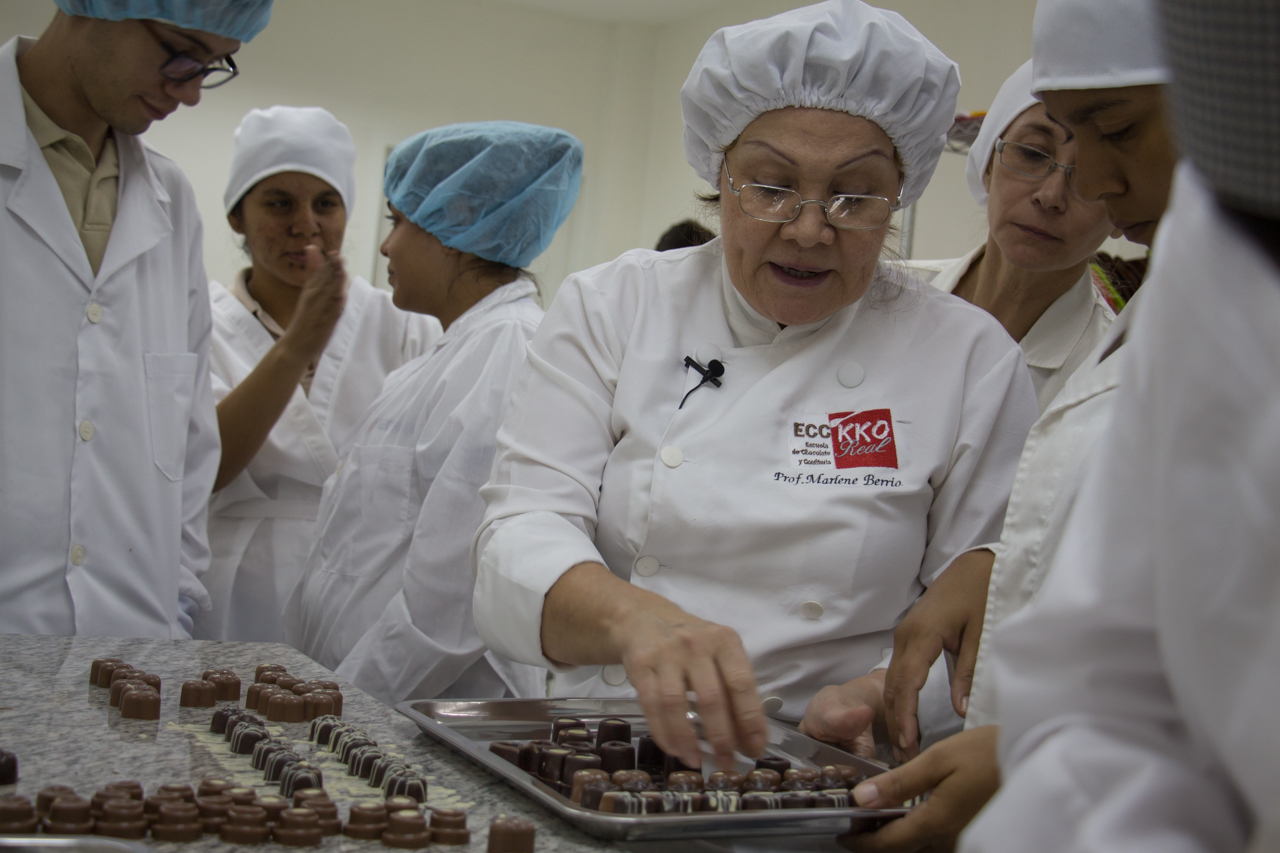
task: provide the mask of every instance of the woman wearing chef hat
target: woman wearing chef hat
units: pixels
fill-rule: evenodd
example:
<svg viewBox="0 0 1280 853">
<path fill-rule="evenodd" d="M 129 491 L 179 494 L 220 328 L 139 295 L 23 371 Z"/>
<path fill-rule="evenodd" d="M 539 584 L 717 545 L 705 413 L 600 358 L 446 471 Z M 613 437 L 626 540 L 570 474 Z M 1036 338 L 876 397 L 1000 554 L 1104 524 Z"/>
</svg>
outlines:
<svg viewBox="0 0 1280 853">
<path fill-rule="evenodd" d="M 682 90 L 686 155 L 698 174 L 718 189 L 723 237 L 697 248 L 661 253 L 640 250 L 566 280 L 533 343 L 502 431 L 473 557 L 476 566 L 475 617 L 482 638 L 501 655 L 555 669 L 557 695 L 638 696 L 659 744 L 688 763 L 702 764 L 685 694 L 694 690 L 704 732 L 722 762 L 736 749 L 756 755 L 765 747 L 764 713 L 796 721 L 819 686 L 865 673 L 880 662 L 898 618 L 960 551 L 997 537 L 1019 450 L 1037 410 L 1021 350 L 987 313 L 921 284 L 894 281 L 879 261 L 892 210 L 918 199 L 936 165 L 959 90 L 957 67 L 901 17 L 852 0 L 832 1 L 717 32 L 704 48 Z"/>
<path fill-rule="evenodd" d="M 280 612 L 300 573 L 309 546 L 323 483 L 338 467 L 338 450 L 380 389 L 388 373 L 425 351 L 443 333 L 436 319 L 403 311 L 393 306 L 390 294 L 344 272 L 339 254 L 354 198 L 355 146 L 347 127 L 322 108 L 277 106 L 249 111 L 236 131 L 224 203 L 230 225 L 243 239 L 252 263 L 227 286 L 210 282 L 213 322 L 210 365 L 222 441 L 222 457 L 208 520 L 212 562 L 204 578 L 214 606 L 197 621 L 195 636 L 207 639 L 280 642 Z"/>
</svg>

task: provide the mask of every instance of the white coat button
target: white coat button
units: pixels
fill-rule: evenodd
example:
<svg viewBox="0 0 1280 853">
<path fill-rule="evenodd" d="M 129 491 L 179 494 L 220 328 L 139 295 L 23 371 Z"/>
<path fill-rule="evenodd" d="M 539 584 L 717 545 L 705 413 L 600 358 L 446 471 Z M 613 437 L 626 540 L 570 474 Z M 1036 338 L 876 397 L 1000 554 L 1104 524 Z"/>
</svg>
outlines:
<svg viewBox="0 0 1280 853">
<path fill-rule="evenodd" d="M 764 699 L 762 703 L 763 710 L 766 715 L 773 716 L 780 712 L 784 703 L 781 697 L 775 696 L 769 696 Z"/>
<path fill-rule="evenodd" d="M 78 545 L 73 545 L 70 551 L 70 558 L 73 565 L 79 566 L 83 564 L 85 557 L 85 550 L 81 545 L 77 544 Z"/>
<path fill-rule="evenodd" d="M 660 453 L 660 458 L 665 465 L 671 468 L 675 468 L 681 465 L 684 459 L 681 449 L 675 446 L 667 446 L 662 449 Z"/>
<path fill-rule="evenodd" d="M 696 361 L 703 366 L 707 366 L 711 360 L 718 360 L 722 359 L 722 353 L 719 347 L 714 344 L 704 343 L 697 348 L 694 356 Z"/>
<path fill-rule="evenodd" d="M 837 374 L 838 381 L 844 386 L 848 388 L 854 388 L 859 386 L 863 381 L 865 377 L 865 371 L 861 364 L 855 361 L 844 362 L 838 369 Z"/>
<path fill-rule="evenodd" d="M 616 687 L 624 684 L 627 681 L 625 667 L 619 663 L 602 667 L 602 679 L 607 685 Z"/>
<path fill-rule="evenodd" d="M 642 556 L 637 559 L 635 566 L 636 573 L 644 577 L 649 577 L 654 575 L 658 572 L 660 565 L 659 561 L 656 557 L 650 556 Z"/>
<path fill-rule="evenodd" d="M 87 318 L 91 323 L 95 324 L 99 323 L 103 317 L 103 309 L 98 303 L 91 303 L 87 306 L 86 313 Z"/>
<path fill-rule="evenodd" d="M 801 614 L 807 619 L 814 620 L 820 619 L 824 612 L 824 608 L 818 601 L 807 601 L 801 604 L 800 609 Z"/>
<path fill-rule="evenodd" d="M 79 437 L 86 442 L 92 439 L 95 433 L 95 429 L 92 423 L 87 420 L 85 420 L 80 423 L 78 430 Z"/>
</svg>

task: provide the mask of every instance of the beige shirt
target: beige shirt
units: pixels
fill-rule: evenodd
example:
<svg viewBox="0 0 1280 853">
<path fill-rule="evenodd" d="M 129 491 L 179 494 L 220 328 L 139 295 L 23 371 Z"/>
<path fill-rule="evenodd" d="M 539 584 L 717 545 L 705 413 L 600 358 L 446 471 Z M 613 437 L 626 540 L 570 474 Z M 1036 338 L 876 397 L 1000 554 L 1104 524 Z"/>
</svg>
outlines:
<svg viewBox="0 0 1280 853">
<path fill-rule="evenodd" d="M 248 290 L 247 282 L 250 269 L 244 269 L 237 274 L 228 289 L 244 306 L 251 313 L 261 322 L 273 339 L 278 340 L 284 333 L 284 329 L 253 297 Z M 309 365 L 300 382 L 305 394 L 309 397 L 311 386 L 318 366 L 314 363 Z"/>
<path fill-rule="evenodd" d="M 59 186 L 94 273 L 99 271 L 116 214 L 117 206 L 119 167 L 116 144 L 111 134 L 107 136 L 100 158 L 96 160 L 87 143 L 80 137 L 63 129 L 50 119 L 23 87 L 22 95 L 27 123 L 41 150 Z"/>
</svg>

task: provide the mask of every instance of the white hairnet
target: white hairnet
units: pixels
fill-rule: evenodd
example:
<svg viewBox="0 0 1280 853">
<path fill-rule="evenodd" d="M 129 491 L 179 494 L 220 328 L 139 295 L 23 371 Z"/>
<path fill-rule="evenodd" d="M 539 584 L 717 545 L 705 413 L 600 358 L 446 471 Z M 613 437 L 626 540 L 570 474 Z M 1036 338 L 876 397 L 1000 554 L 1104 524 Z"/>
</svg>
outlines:
<svg viewBox="0 0 1280 853">
<path fill-rule="evenodd" d="M 268 25 L 274 0 L 55 0 L 58 7 L 68 15 L 88 17 L 116 21 L 131 19 L 149 19 L 165 21 L 181 28 L 206 32 L 247 43 Z"/>
<path fill-rule="evenodd" d="M 272 106 L 266 109 L 252 109 L 240 123 L 234 135 L 230 174 L 224 196 L 224 208 L 229 213 L 250 189 L 265 178 L 285 172 L 302 172 L 324 180 L 340 194 L 349 214 L 355 201 L 354 169 L 356 149 L 348 128 L 325 109 L 317 107 Z"/>
<path fill-rule="evenodd" d="M 954 117 L 960 82 L 958 66 L 897 13 L 875 8 L 857 0 L 829 0 L 772 17 L 717 31 L 702 49 L 681 91 L 686 158 L 701 178 L 718 187 L 723 152 L 753 120 L 765 112 L 790 106 L 830 109 L 864 117 L 879 125 L 890 138 L 904 164 L 905 180 L 899 205 L 907 206 L 920 197 L 935 169 Z"/>
<path fill-rule="evenodd" d="M 993 156 L 997 139 L 1025 111 L 1039 102 L 1031 92 L 1032 72 L 1032 63 L 1029 59 L 1011 75 L 1002 86 L 983 120 L 979 134 L 969 151 L 966 175 L 970 193 L 980 207 L 987 207 L 988 193 L 984 181 L 984 176 Z"/>
<path fill-rule="evenodd" d="M 1169 76 L 1162 55 L 1154 0 L 1039 0 L 1034 17 L 1033 42 L 1033 91 L 1114 88 L 1167 83 Z"/>
</svg>

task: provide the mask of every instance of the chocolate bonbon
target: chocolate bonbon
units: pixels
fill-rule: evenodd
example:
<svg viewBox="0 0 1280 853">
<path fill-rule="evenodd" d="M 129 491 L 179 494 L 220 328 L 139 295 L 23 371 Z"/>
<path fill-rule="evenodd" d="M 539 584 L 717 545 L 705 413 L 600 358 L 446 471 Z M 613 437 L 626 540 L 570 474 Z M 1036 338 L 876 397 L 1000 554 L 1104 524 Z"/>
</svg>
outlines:
<svg viewBox="0 0 1280 853">
<path fill-rule="evenodd" d="M 117 799 L 130 799 L 129 795 L 124 791 L 107 787 L 104 787 L 95 793 L 90 800 L 91 816 L 97 819 L 102 816 L 104 805 L 108 800 Z"/>
<path fill-rule="evenodd" d="M 280 780 L 280 792 L 283 797 L 292 797 L 296 791 L 305 788 L 318 788 L 323 786 L 323 775 L 320 769 L 305 761 L 300 761 L 288 766 L 284 771 Z"/>
<path fill-rule="evenodd" d="M 160 806 L 157 818 L 151 827 L 151 835 L 156 841 L 187 842 L 199 840 L 204 831 L 204 825 L 200 818 L 199 810 L 195 804 L 187 802 L 168 802 Z"/>
<path fill-rule="evenodd" d="M 265 782 L 279 782 L 288 768 L 302 760 L 298 754 L 289 750 L 282 750 L 270 754 L 266 759 L 263 769 L 263 776 Z"/>
<path fill-rule="evenodd" d="M 345 724 L 338 717 L 331 715 L 326 715 L 315 718 L 311 723 L 309 731 L 309 740 L 319 746 L 325 746 L 329 744 L 332 733 L 339 727 Z"/>
<path fill-rule="evenodd" d="M 580 803 L 583 808 L 597 810 L 604 794 L 613 791 L 619 791 L 619 787 L 608 781 L 593 781 L 586 783 L 583 787 L 582 795 Z"/>
<path fill-rule="evenodd" d="M 384 804 L 377 801 L 362 801 L 351 805 L 348 821 L 343 828 L 343 834 L 354 839 L 367 840 L 379 840 L 388 823 L 388 813 Z"/>
<path fill-rule="evenodd" d="M 536 826 L 530 821 L 523 818 L 500 815 L 490 824 L 487 853 L 534 853 L 536 836 Z"/>
<path fill-rule="evenodd" d="M 417 849 L 429 846 L 431 842 L 431 832 L 424 817 L 416 810 L 399 810 L 390 812 L 388 816 L 388 825 L 382 836 L 382 843 L 389 847 L 404 849 Z"/>
<path fill-rule="evenodd" d="M 219 834 L 222 841 L 233 844 L 242 845 L 263 843 L 270 837 L 271 828 L 267 823 L 267 812 L 263 808 L 251 805 L 234 805 L 228 809 L 227 821 L 221 827 Z"/>
<path fill-rule="evenodd" d="M 110 707 L 119 707 L 121 698 L 125 690 L 147 686 L 141 679 L 127 678 L 113 681 L 110 687 L 109 698 L 108 703 Z"/>
<path fill-rule="evenodd" d="M 180 694 L 180 707 L 215 707 L 217 699 L 215 685 L 207 681 L 201 680 L 187 681 L 182 684 Z"/>
<path fill-rule="evenodd" d="M 60 797 L 76 797 L 74 789 L 69 786 L 55 784 L 46 786 L 37 793 L 35 808 L 38 815 L 42 817 L 47 815 L 53 802 Z"/>
<path fill-rule="evenodd" d="M 782 781 L 781 772 L 770 769 L 756 769 L 747 774 L 744 783 L 743 791 L 768 792 L 777 791 Z"/>
<path fill-rule="evenodd" d="M 522 744 L 516 741 L 495 741 L 490 743 L 488 748 L 490 752 L 507 761 L 512 764 L 519 766 L 519 757 Z"/>
<path fill-rule="evenodd" d="M 315 810 L 291 808 L 281 811 L 273 830 L 273 838 L 277 843 L 287 846 L 318 846 L 324 838 L 319 816 Z"/>
<path fill-rule="evenodd" d="M 695 771 L 676 771 L 668 775 L 666 785 L 667 790 L 679 792 L 701 792 L 704 788 L 704 781 L 702 775 Z"/>
<path fill-rule="evenodd" d="M 465 812 L 459 809 L 445 808 L 432 809 L 430 820 L 431 839 L 434 844 L 450 846 L 459 846 L 469 844 L 471 839 L 471 834 L 467 826 L 467 817 Z"/>
<path fill-rule="evenodd" d="M 339 705 L 334 698 L 334 692 L 322 690 L 302 694 L 303 704 L 304 720 L 310 721 L 323 716 L 330 716 L 340 709 Z"/>
<path fill-rule="evenodd" d="M 630 744 L 632 737 L 632 726 L 628 721 L 616 718 L 608 718 L 600 721 L 597 728 L 596 743 L 598 747 L 608 742 L 615 741 Z"/>
<path fill-rule="evenodd" d="M 409 797 L 397 795 L 385 798 L 384 805 L 388 812 L 400 810 L 420 810 L 420 804 L 416 801 Z"/>
<path fill-rule="evenodd" d="M 116 658 L 106 658 L 104 659 L 97 659 L 92 662 L 89 677 L 89 683 L 93 686 L 98 686 L 99 672 L 102 665 L 107 663 L 114 664 L 119 664 L 124 662 L 120 659 Z"/>
<path fill-rule="evenodd" d="M 240 709 L 234 705 L 221 705 L 216 708 L 211 718 L 210 731 L 216 734 L 225 734 L 227 725 L 231 718 L 241 713 Z"/>
<path fill-rule="evenodd" d="M 281 796 L 267 794 L 260 796 L 253 801 L 251 805 L 263 809 L 267 816 L 267 822 L 272 825 L 277 821 L 280 813 L 289 807 L 289 801 L 285 798 Z"/>
<path fill-rule="evenodd" d="M 39 822 L 39 818 L 31 802 L 27 797 L 14 795 L 0 797 L 0 835 L 21 835 L 35 833 Z"/>
<path fill-rule="evenodd" d="M 304 697 L 280 689 L 270 695 L 267 711 L 267 720 L 273 722 L 285 722 L 296 723 L 305 721 L 304 706 Z"/>
<path fill-rule="evenodd" d="M 304 789 L 294 794 L 294 808 L 306 808 L 316 812 L 319 819 L 319 824 L 324 835 L 336 835 L 340 833 L 342 828 L 342 823 L 339 817 L 338 806 L 328 796 L 323 789 Z"/>
<path fill-rule="evenodd" d="M 741 793 L 732 790 L 705 791 L 704 800 L 704 811 L 727 813 L 741 811 Z"/>
<path fill-rule="evenodd" d="M 98 687 L 105 688 L 110 687 L 112 675 L 117 668 L 131 668 L 129 665 L 118 659 L 103 659 L 98 662 L 96 683 Z"/>
<path fill-rule="evenodd" d="M 583 720 L 576 717 L 560 717 L 553 720 L 550 740 L 558 743 L 558 736 L 563 729 L 584 728 Z"/>
<path fill-rule="evenodd" d="M 149 720 L 159 720 L 161 703 L 159 692 L 151 687 L 145 686 L 123 691 L 120 700 L 120 708 L 121 716 L 126 719 Z"/>
<path fill-rule="evenodd" d="M 160 808 L 165 804 L 174 803 L 181 803 L 185 802 L 180 794 L 157 792 L 144 798 L 144 815 L 148 821 L 153 823 L 158 820 Z"/>
<path fill-rule="evenodd" d="M 267 672 L 287 672 L 286 666 L 278 664 L 262 664 L 257 666 L 255 673 L 255 681 L 260 683 L 263 679 L 263 675 Z"/>
<path fill-rule="evenodd" d="M 11 751 L 0 749 L 0 785 L 6 785 L 15 784 L 19 779 L 19 764 L 18 757 Z"/>
<path fill-rule="evenodd" d="M 775 771 L 781 775 L 791 768 L 791 762 L 787 759 L 779 756 L 768 755 L 757 758 L 756 765 L 756 769 L 766 769 Z"/>
<path fill-rule="evenodd" d="M 145 816 L 143 802 L 126 797 L 113 799 L 104 802 L 101 816 L 97 820 L 94 831 L 100 835 L 124 839 L 140 839 L 146 836 L 149 823 Z"/>
<path fill-rule="evenodd" d="M 230 748 L 231 752 L 238 755 L 252 755 L 256 746 L 260 743 L 269 740 L 270 736 L 265 727 L 256 725 L 240 725 L 236 729 L 231 741 Z"/>
<path fill-rule="evenodd" d="M 196 803 L 206 833 L 219 833 L 221 828 L 227 822 L 229 810 L 233 803 L 229 796 L 220 795 L 197 796 Z"/>
<path fill-rule="evenodd" d="M 636 768 L 645 771 L 658 778 L 665 778 L 666 773 L 664 769 L 666 754 L 651 736 L 646 735 L 639 738 L 636 755 Z"/>
<path fill-rule="evenodd" d="M 575 803 L 581 803 L 584 786 L 589 782 L 598 781 L 611 781 L 609 775 L 600 769 L 585 769 L 575 772 L 570 785 L 570 800 Z"/>
<path fill-rule="evenodd" d="M 597 748 L 602 762 L 602 768 L 611 773 L 621 770 L 637 769 L 636 752 L 631 743 L 620 741 L 606 741 Z"/>
<path fill-rule="evenodd" d="M 236 787 L 228 789 L 224 792 L 226 796 L 230 797 L 234 805 L 239 806 L 247 806 L 251 805 L 257 797 L 258 793 L 255 789 L 248 787 Z"/>
<path fill-rule="evenodd" d="M 419 803 L 424 803 L 427 799 L 428 784 L 426 779 L 414 773 L 410 772 L 388 777 L 384 784 L 384 792 L 387 797 L 398 796 L 407 796 Z"/>
<path fill-rule="evenodd" d="M 707 777 L 705 787 L 706 791 L 729 791 L 742 792 L 746 779 L 745 774 L 735 771 L 726 771 L 716 770 Z"/>
<path fill-rule="evenodd" d="M 48 834 L 71 835 L 83 835 L 92 833 L 94 825 L 90 801 L 78 796 L 74 797 L 59 797 L 51 803 L 49 813 L 42 824 L 43 831 Z"/>
<path fill-rule="evenodd" d="M 156 793 L 160 795 L 173 795 L 179 797 L 184 801 L 194 803 L 195 799 L 195 792 L 191 785 L 183 783 L 172 783 L 162 785 L 158 788 Z"/>
<path fill-rule="evenodd" d="M 241 681 L 234 673 L 228 672 L 205 674 L 203 681 L 213 684 L 215 688 L 217 701 L 226 701 L 239 702 L 241 695 Z"/>
<path fill-rule="evenodd" d="M 109 783 L 103 787 L 124 791 L 130 798 L 140 801 L 144 800 L 144 790 L 142 785 L 139 781 L 133 780 L 118 780 Z"/>
</svg>

